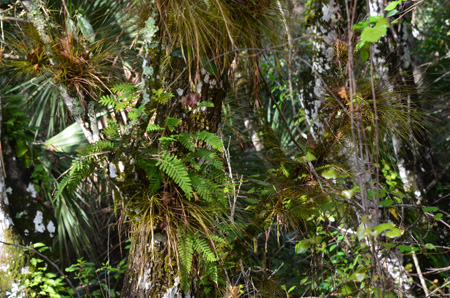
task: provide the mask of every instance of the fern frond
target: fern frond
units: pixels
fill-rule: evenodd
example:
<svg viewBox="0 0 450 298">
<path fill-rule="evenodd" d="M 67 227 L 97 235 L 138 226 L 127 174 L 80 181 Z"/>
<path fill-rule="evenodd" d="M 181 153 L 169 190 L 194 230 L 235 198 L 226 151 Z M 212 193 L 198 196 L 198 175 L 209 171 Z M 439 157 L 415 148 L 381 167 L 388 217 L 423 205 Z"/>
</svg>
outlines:
<svg viewBox="0 0 450 298">
<path fill-rule="evenodd" d="M 181 144 L 187 149 L 192 152 L 195 150 L 195 144 L 191 134 L 186 133 L 182 133 L 176 136 L 176 137 Z"/>
<path fill-rule="evenodd" d="M 213 262 L 217 261 L 216 255 L 215 255 L 210 246 L 205 239 L 201 237 L 198 234 L 194 236 L 194 242 L 193 246 L 196 252 L 202 255 L 203 258 L 209 262 Z"/>
<path fill-rule="evenodd" d="M 203 130 L 204 131 L 200 131 L 195 135 L 197 139 L 204 141 L 205 143 L 209 145 L 213 148 L 220 152 L 224 151 L 223 150 L 223 145 L 221 140 L 215 135 L 214 134 Z"/>
<path fill-rule="evenodd" d="M 210 150 L 202 148 L 199 148 L 194 154 L 194 156 L 199 157 L 197 158 L 204 159 L 207 163 L 207 164 L 217 169 L 222 169 L 223 167 L 223 162 L 219 159 L 218 155 Z"/>
<path fill-rule="evenodd" d="M 196 159 L 192 153 L 193 152 L 189 153 L 183 157 L 184 162 L 188 165 L 194 169 L 196 170 L 194 171 L 200 172 L 201 170 L 201 168 Z"/>
<path fill-rule="evenodd" d="M 218 273 L 217 266 L 216 262 L 204 262 L 202 267 L 204 272 L 203 275 L 204 276 L 207 278 L 208 278 L 214 282 L 217 283 L 218 279 Z"/>
<path fill-rule="evenodd" d="M 138 88 L 137 86 L 125 83 L 120 84 L 116 85 L 110 89 L 115 93 L 121 93 L 129 95 L 132 94 L 137 94 L 139 90 L 139 86 Z"/>
<path fill-rule="evenodd" d="M 208 175 L 206 177 L 214 181 L 219 184 L 224 184 L 228 182 L 228 177 L 225 172 L 221 169 L 220 169 L 206 165 L 203 168 L 202 172 Z"/>
<path fill-rule="evenodd" d="M 158 125 L 154 124 L 150 124 L 152 123 L 148 124 L 147 129 L 146 127 L 146 131 L 152 131 L 163 130 L 164 128 Z"/>
<path fill-rule="evenodd" d="M 189 275 L 192 269 L 192 265 L 194 253 L 194 242 L 191 234 L 189 233 L 186 235 L 178 235 L 178 251 L 180 260 L 180 264 L 181 280 L 184 281 L 183 284 L 186 284 L 188 279 L 189 279 Z"/>
<path fill-rule="evenodd" d="M 169 176 L 184 192 L 187 198 L 192 198 L 192 191 L 191 181 L 188 174 L 186 167 L 183 162 L 172 155 L 168 154 L 162 156 L 158 162 L 157 166 Z"/>
<path fill-rule="evenodd" d="M 112 106 L 115 110 L 115 108 L 118 102 L 117 101 L 112 95 L 105 95 L 100 98 L 99 103 L 106 107 Z"/>
<path fill-rule="evenodd" d="M 166 104 L 170 98 L 174 97 L 174 95 L 173 94 L 168 92 L 164 92 L 164 89 L 160 89 L 156 90 L 154 89 L 152 90 L 153 94 L 152 99 L 161 104 Z"/>
<path fill-rule="evenodd" d="M 181 119 L 174 118 L 168 117 L 167 122 L 167 126 L 170 131 L 171 131 L 172 133 L 175 128 L 176 127 L 181 123 Z"/>
<path fill-rule="evenodd" d="M 217 184 L 210 180 L 204 177 L 202 177 L 196 174 L 190 174 L 190 176 L 194 189 L 199 196 L 206 201 L 210 201 L 214 198 L 213 197 L 218 195 L 221 193 L 219 188 Z"/>
</svg>

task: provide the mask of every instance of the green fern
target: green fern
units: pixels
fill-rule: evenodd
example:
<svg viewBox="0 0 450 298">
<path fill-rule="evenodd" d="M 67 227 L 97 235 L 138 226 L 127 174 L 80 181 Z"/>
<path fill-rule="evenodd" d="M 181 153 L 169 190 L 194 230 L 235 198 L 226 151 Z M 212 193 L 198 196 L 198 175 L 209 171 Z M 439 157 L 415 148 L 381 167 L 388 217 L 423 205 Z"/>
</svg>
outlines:
<svg viewBox="0 0 450 298">
<path fill-rule="evenodd" d="M 157 160 L 153 160 L 139 159 L 136 165 L 137 167 L 142 169 L 146 172 L 148 181 L 150 186 L 149 185 L 148 191 L 147 189 L 149 195 L 155 194 L 160 188 L 162 185 L 162 180 L 163 180 L 160 169 L 157 166 Z"/>
<path fill-rule="evenodd" d="M 192 139 L 192 134 L 185 133 L 181 133 L 181 134 L 175 136 L 180 143 L 187 149 L 192 152 L 195 150 L 195 145 L 193 137 Z"/>
<path fill-rule="evenodd" d="M 119 139 L 120 136 L 119 131 L 119 127 L 116 122 L 112 119 L 108 119 L 108 126 L 107 126 L 104 128 L 103 128 L 102 132 L 106 138 L 111 140 L 115 140 Z"/>
<path fill-rule="evenodd" d="M 150 124 L 152 123 L 148 124 L 148 127 L 147 125 L 146 131 L 154 131 L 163 130 L 164 128 L 158 125 L 154 124 Z"/>
<path fill-rule="evenodd" d="M 221 194 L 222 193 L 219 188 L 217 184 L 210 180 L 197 174 L 191 173 L 190 172 L 190 177 L 195 191 L 200 197 L 206 201 L 210 201 L 216 196 Z"/>
<path fill-rule="evenodd" d="M 162 156 L 159 161 L 157 165 L 160 169 L 166 173 L 184 192 L 188 199 L 192 198 L 192 193 L 193 191 L 191 183 L 186 167 L 181 160 L 180 160 L 175 156 L 168 154 Z"/>
<path fill-rule="evenodd" d="M 223 162 L 221 161 L 216 153 L 210 150 L 202 148 L 200 148 L 194 153 L 193 153 L 195 157 L 205 160 L 207 164 L 217 169 L 222 169 L 223 167 Z"/>
<path fill-rule="evenodd" d="M 167 122 L 167 126 L 170 131 L 171 131 L 172 133 L 175 128 L 176 127 L 181 123 L 181 119 L 179 119 L 168 117 Z"/>
<path fill-rule="evenodd" d="M 120 84 L 116 85 L 110 89 L 117 94 L 117 93 L 121 93 L 124 95 L 132 95 L 136 96 L 136 93 L 137 95 L 139 91 L 139 87 L 137 87 L 137 86 L 125 83 Z"/>
<path fill-rule="evenodd" d="M 186 285 L 188 282 L 190 273 L 192 269 L 192 266 L 194 254 L 194 242 L 191 234 L 187 232 L 187 235 L 178 235 L 178 251 L 179 255 L 180 267 L 181 278 L 182 284 Z"/>
<path fill-rule="evenodd" d="M 153 92 L 153 96 L 152 99 L 161 104 L 166 104 L 170 98 L 174 97 L 173 93 L 165 92 L 164 89 L 159 89 L 157 90 L 153 89 L 152 92 Z"/>
<path fill-rule="evenodd" d="M 194 238 L 194 242 L 193 246 L 196 252 L 202 256 L 204 260 L 205 260 L 209 262 L 213 262 L 217 261 L 216 255 L 215 255 L 210 246 L 204 238 L 202 238 L 197 234 L 195 234 Z"/>
<path fill-rule="evenodd" d="M 223 152 L 223 145 L 221 139 L 214 135 L 214 134 L 203 130 L 199 132 L 194 136 L 198 139 L 203 141 L 210 146 L 220 152 Z"/>
</svg>

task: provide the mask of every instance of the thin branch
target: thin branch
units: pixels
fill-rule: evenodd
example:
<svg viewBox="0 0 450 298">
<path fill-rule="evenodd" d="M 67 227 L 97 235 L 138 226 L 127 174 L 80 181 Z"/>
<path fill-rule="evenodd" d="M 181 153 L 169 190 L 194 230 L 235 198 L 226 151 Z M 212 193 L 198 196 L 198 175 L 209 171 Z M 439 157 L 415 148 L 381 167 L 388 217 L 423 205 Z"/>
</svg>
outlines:
<svg viewBox="0 0 450 298">
<path fill-rule="evenodd" d="M 426 285 L 426 283 L 422 274 L 422 272 L 416 255 L 415 251 L 412 251 L 411 254 L 412 257 L 417 271 L 420 282 L 425 293 L 428 298 L 429 295 L 429 291 Z"/>
<path fill-rule="evenodd" d="M 30 21 L 26 19 L 13 17 L 1 16 L 0 17 L 0 21 L 11 21 L 22 22 L 29 23 Z"/>
<path fill-rule="evenodd" d="M 77 297 L 81 298 L 80 294 L 78 293 L 76 289 L 71 282 L 66 276 L 59 268 L 58 266 L 47 257 L 41 253 L 32 248 L 24 246 L 17 244 L 0 241 L 1 244 L 12 246 L 23 249 L 28 250 L 38 255 L 42 258 L 47 262 L 53 266 L 58 272 L 66 281 L 77 296 Z"/>
<path fill-rule="evenodd" d="M 267 90 L 272 101 L 276 107 L 282 119 L 282 120 L 286 127 L 288 133 L 291 139 L 300 151 L 302 154 L 306 154 L 303 148 L 298 143 L 293 135 L 285 117 L 281 109 L 273 95 L 267 82 L 262 72 L 258 66 L 258 68 L 259 72 L 261 77 L 262 77 L 264 84 Z"/>
</svg>

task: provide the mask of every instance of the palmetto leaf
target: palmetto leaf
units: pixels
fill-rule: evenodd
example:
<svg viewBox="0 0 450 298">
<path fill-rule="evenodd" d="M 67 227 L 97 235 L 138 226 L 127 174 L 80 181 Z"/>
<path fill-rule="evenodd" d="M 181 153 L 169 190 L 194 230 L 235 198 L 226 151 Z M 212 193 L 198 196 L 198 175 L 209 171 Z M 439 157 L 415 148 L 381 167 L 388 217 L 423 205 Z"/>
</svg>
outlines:
<svg viewBox="0 0 450 298">
<path fill-rule="evenodd" d="M 76 153 L 77 148 L 80 146 L 87 146 L 88 142 L 78 124 L 75 122 L 69 126 L 61 132 L 44 142 L 43 146 L 45 149 L 58 152 L 72 153 Z"/>
</svg>

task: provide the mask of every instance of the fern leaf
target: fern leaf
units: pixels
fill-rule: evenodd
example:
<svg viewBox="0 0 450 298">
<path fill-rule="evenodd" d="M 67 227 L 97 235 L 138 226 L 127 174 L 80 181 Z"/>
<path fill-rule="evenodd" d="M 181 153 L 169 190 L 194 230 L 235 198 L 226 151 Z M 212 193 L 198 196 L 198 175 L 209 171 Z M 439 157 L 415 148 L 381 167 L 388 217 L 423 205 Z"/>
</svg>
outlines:
<svg viewBox="0 0 450 298">
<path fill-rule="evenodd" d="M 188 233 L 187 235 L 179 235 L 178 244 L 178 251 L 180 259 L 181 279 L 186 284 L 190 273 L 192 269 L 193 255 L 194 255 L 193 240 L 192 235 Z"/>
<path fill-rule="evenodd" d="M 221 139 L 214 135 L 214 134 L 203 130 L 197 133 L 196 136 L 199 140 L 201 140 L 205 142 L 213 148 L 221 152 L 223 151 L 223 145 Z"/>
<path fill-rule="evenodd" d="M 195 146 L 194 141 L 191 134 L 186 133 L 182 133 L 176 136 L 179 142 L 187 149 L 192 152 L 195 150 Z"/>
<path fill-rule="evenodd" d="M 217 154 L 207 149 L 201 148 L 194 153 L 194 156 L 199 157 L 197 158 L 204 159 L 207 163 L 207 164 L 217 169 L 222 169 L 223 167 L 223 163 L 217 155 Z"/>
<path fill-rule="evenodd" d="M 212 200 L 214 196 L 216 196 L 221 193 L 217 184 L 210 180 L 204 177 L 194 174 L 190 174 L 191 181 L 195 191 L 199 194 L 200 197 L 206 201 L 210 201 Z"/>
<path fill-rule="evenodd" d="M 197 253 L 201 254 L 203 258 L 209 262 L 213 262 L 217 261 L 217 259 L 214 253 L 209 245 L 205 239 L 197 235 L 197 236 L 194 237 L 194 248 Z"/>
<path fill-rule="evenodd" d="M 175 128 L 176 127 L 181 123 L 181 119 L 179 119 L 168 117 L 167 122 L 167 126 L 170 131 L 171 131 L 172 133 Z"/>
<path fill-rule="evenodd" d="M 184 192 L 187 197 L 191 199 L 193 190 L 192 191 L 191 181 L 188 174 L 186 167 L 181 160 L 177 159 L 176 156 L 170 155 L 163 155 L 160 159 L 157 165 L 160 169 L 166 173 Z"/>
<path fill-rule="evenodd" d="M 99 103 L 107 107 L 112 106 L 114 108 L 116 107 L 117 103 L 116 99 L 111 95 L 105 95 L 100 98 Z"/>
<path fill-rule="evenodd" d="M 154 124 L 150 124 L 152 123 L 148 124 L 147 129 L 146 127 L 146 131 L 152 131 L 163 130 L 164 128 L 158 125 Z"/>
</svg>

